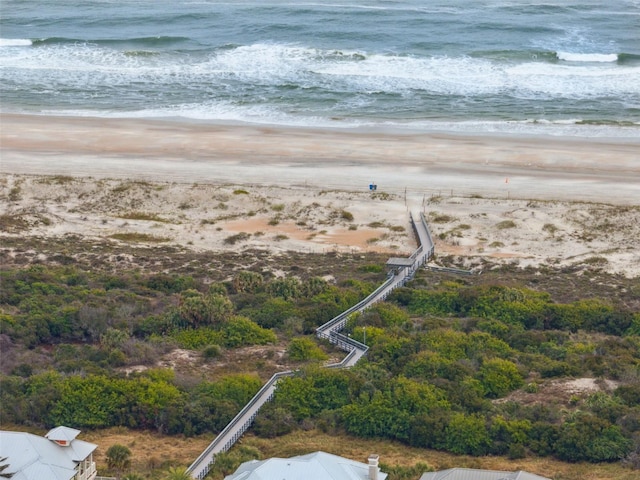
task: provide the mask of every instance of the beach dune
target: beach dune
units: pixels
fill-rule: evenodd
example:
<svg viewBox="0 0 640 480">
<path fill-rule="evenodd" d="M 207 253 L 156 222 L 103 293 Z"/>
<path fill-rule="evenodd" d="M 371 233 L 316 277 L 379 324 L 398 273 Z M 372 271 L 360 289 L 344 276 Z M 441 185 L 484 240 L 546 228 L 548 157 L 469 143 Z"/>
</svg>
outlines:
<svg viewBox="0 0 640 480">
<path fill-rule="evenodd" d="M 430 223 L 438 256 L 455 256 L 456 264 L 472 268 L 487 262 L 516 264 L 522 266 L 596 266 L 631 277 L 640 275 L 640 142 L 599 139 L 470 136 L 382 131 L 309 129 L 251 125 L 226 125 L 165 120 L 52 117 L 4 114 L 2 118 L 1 197 L 0 214 L 23 228 L 19 231 L 6 231 L 1 234 L 58 239 L 73 234 L 85 239 L 152 238 L 200 251 L 262 249 L 277 252 L 377 252 L 402 256 L 414 247 L 408 212 L 424 211 Z M 372 182 L 378 186 L 375 192 L 368 191 Z M 41 178 L 48 175 L 63 175 L 55 179 Z"/>
</svg>

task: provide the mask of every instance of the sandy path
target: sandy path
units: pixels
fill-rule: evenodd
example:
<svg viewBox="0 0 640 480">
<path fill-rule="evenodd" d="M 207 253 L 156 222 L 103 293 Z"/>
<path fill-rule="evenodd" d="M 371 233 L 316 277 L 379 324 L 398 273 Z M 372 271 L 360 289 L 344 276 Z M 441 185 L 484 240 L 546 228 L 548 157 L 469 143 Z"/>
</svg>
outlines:
<svg viewBox="0 0 640 480">
<path fill-rule="evenodd" d="M 4 114 L 1 118 L 0 139 L 2 150 L 0 169 L 3 173 L 46 174 L 147 179 L 162 181 L 275 185 L 307 185 L 322 188 L 365 189 L 372 180 L 382 190 L 397 193 L 407 190 L 407 195 L 415 201 L 432 194 L 480 195 L 498 197 L 576 200 L 622 204 L 640 204 L 640 142 L 612 140 L 471 136 L 360 131 L 319 130 L 257 126 L 239 126 L 133 119 L 107 119 L 35 116 Z"/>
</svg>

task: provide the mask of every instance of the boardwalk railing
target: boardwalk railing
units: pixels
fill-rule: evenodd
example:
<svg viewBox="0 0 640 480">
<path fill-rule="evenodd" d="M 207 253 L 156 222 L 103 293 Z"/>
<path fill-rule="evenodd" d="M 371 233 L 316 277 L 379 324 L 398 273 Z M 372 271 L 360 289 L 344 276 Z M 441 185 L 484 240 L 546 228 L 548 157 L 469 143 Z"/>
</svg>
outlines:
<svg viewBox="0 0 640 480">
<path fill-rule="evenodd" d="M 318 337 L 327 339 L 333 344 L 344 350 L 349 352 L 341 362 L 327 365 L 326 368 L 348 368 L 356 364 L 368 349 L 367 345 L 340 333 L 352 314 L 363 311 L 379 301 L 384 301 L 393 290 L 403 285 L 412 278 L 415 273 L 434 254 L 434 245 L 424 214 L 420 213 L 419 222 L 411 215 L 411 223 L 420 245 L 409 258 L 414 261 L 410 267 L 405 267 L 388 277 L 386 281 L 364 299 L 316 329 L 316 333 Z M 292 376 L 295 372 L 291 371 L 285 371 L 274 374 L 270 379 L 218 435 L 196 460 L 187 468 L 187 472 L 195 479 L 201 480 L 208 474 L 215 461 L 215 455 L 225 452 L 240 438 L 253 422 L 262 406 L 273 398 L 278 381 L 284 377 Z"/>
<path fill-rule="evenodd" d="M 434 255 L 435 245 L 432 238 L 430 230 L 429 230 L 426 218 L 423 212 L 421 212 L 420 215 L 421 224 L 424 229 L 424 233 L 426 233 L 425 241 L 421 241 L 421 246 L 428 246 L 428 252 L 426 260 L 430 259 Z"/>
<path fill-rule="evenodd" d="M 345 326 L 348 319 L 353 313 L 360 312 L 365 309 L 376 301 L 379 301 L 378 297 L 384 295 L 385 299 L 388 293 L 385 296 L 385 290 L 391 287 L 395 281 L 395 277 L 391 276 L 373 292 L 363 300 L 348 309 L 316 329 L 317 335 L 321 338 L 329 338 L 331 333 L 342 330 Z"/>
<path fill-rule="evenodd" d="M 463 275 L 472 275 L 476 274 L 473 270 L 461 269 L 457 268 L 445 267 L 433 266 L 429 266 L 425 268 L 427 268 L 432 271 L 448 273 Z"/>
<path fill-rule="evenodd" d="M 215 455 L 228 451 L 235 442 L 240 438 L 253 422 L 263 404 L 271 400 L 275 392 L 275 385 L 281 378 L 293 375 L 294 371 L 285 371 L 274 374 L 270 379 L 255 395 L 245 406 L 216 437 L 196 460 L 188 467 L 187 472 L 195 479 L 203 479 L 208 473 L 215 461 Z"/>
</svg>

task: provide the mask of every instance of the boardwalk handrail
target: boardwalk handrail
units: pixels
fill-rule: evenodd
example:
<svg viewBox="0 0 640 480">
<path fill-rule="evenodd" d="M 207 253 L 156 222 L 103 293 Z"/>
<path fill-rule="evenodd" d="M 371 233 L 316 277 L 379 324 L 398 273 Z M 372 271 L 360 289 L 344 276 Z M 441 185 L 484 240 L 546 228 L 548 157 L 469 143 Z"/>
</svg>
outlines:
<svg viewBox="0 0 640 480">
<path fill-rule="evenodd" d="M 430 270 L 439 272 L 459 274 L 466 275 L 474 275 L 474 271 L 472 270 L 462 269 L 449 267 L 433 266 L 429 266 L 425 268 L 427 268 Z"/>
<path fill-rule="evenodd" d="M 261 388 L 243 408 L 216 437 L 209 445 L 187 469 L 187 473 L 193 473 L 193 470 L 225 439 L 226 435 L 230 432 L 239 424 L 242 419 L 262 398 L 269 389 L 283 377 L 291 376 L 296 372 L 292 371 L 276 372 Z M 196 478 L 203 478 L 208 472 L 210 466 L 213 462 L 213 454 L 211 460 L 207 465 L 203 476 L 201 471 Z M 224 446 L 220 449 L 220 453 L 226 451 L 231 445 L 228 447 Z M 267 397 L 263 403 L 269 400 Z M 252 419 L 247 423 L 252 423 Z"/>
<path fill-rule="evenodd" d="M 421 212 L 420 215 L 421 221 L 426 231 L 427 235 L 428 242 L 430 246 L 429 251 L 428 258 L 432 257 L 434 253 L 435 246 L 424 212 Z"/>
<path fill-rule="evenodd" d="M 329 336 L 324 332 L 334 330 L 334 326 L 354 313 L 362 309 L 372 302 L 375 297 L 379 295 L 381 291 L 382 291 L 394 282 L 394 277 L 390 276 L 386 281 L 377 288 L 364 299 L 327 322 L 316 329 L 317 334 L 322 337 Z"/>
<path fill-rule="evenodd" d="M 336 332 L 331 332 L 331 336 L 339 341 L 343 342 L 347 344 L 347 348 L 351 347 L 350 350 L 369 350 L 367 345 L 356 340 L 346 335 Z"/>
<path fill-rule="evenodd" d="M 358 353 L 357 349 L 353 348 L 340 362 L 324 365 L 325 368 L 336 369 L 345 368 L 345 366 L 349 364 L 352 360 Z"/>
<path fill-rule="evenodd" d="M 400 268 L 395 274 L 391 274 L 384 283 L 378 287 L 364 299 L 327 322 L 316 329 L 316 333 L 318 337 L 327 339 L 332 343 L 349 352 L 341 362 L 326 365 L 325 368 L 348 368 L 357 362 L 368 350 L 369 346 L 338 332 L 344 329 L 349 318 L 354 312 L 361 312 L 375 303 L 384 300 L 394 289 L 404 285 L 415 273 L 434 254 L 434 244 L 424 215 L 421 211 L 419 224 L 410 213 L 410 221 L 417 238 L 419 246 L 409 257 L 412 261 L 411 266 Z M 241 410 L 187 469 L 187 473 L 200 480 L 206 476 L 215 461 L 215 454 L 227 451 L 235 442 L 250 426 L 262 405 L 271 399 L 274 395 L 277 382 L 282 378 L 294 375 L 294 370 L 275 373 Z"/>
</svg>

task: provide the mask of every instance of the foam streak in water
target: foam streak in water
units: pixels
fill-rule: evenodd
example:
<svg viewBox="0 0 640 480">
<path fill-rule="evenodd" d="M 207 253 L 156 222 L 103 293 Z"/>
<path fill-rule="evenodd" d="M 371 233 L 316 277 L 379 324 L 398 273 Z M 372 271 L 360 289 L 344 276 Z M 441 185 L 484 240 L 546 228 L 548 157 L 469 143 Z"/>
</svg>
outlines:
<svg viewBox="0 0 640 480">
<path fill-rule="evenodd" d="M 587 53 L 577 53 L 561 52 L 557 52 L 558 59 L 570 62 L 590 62 L 599 63 L 616 62 L 618 59 L 618 54 L 609 54 Z"/>
<path fill-rule="evenodd" d="M 32 41 L 28 39 L 10 39 L 0 38 L 0 47 L 11 47 L 26 46 L 30 46 L 32 45 Z"/>
</svg>

